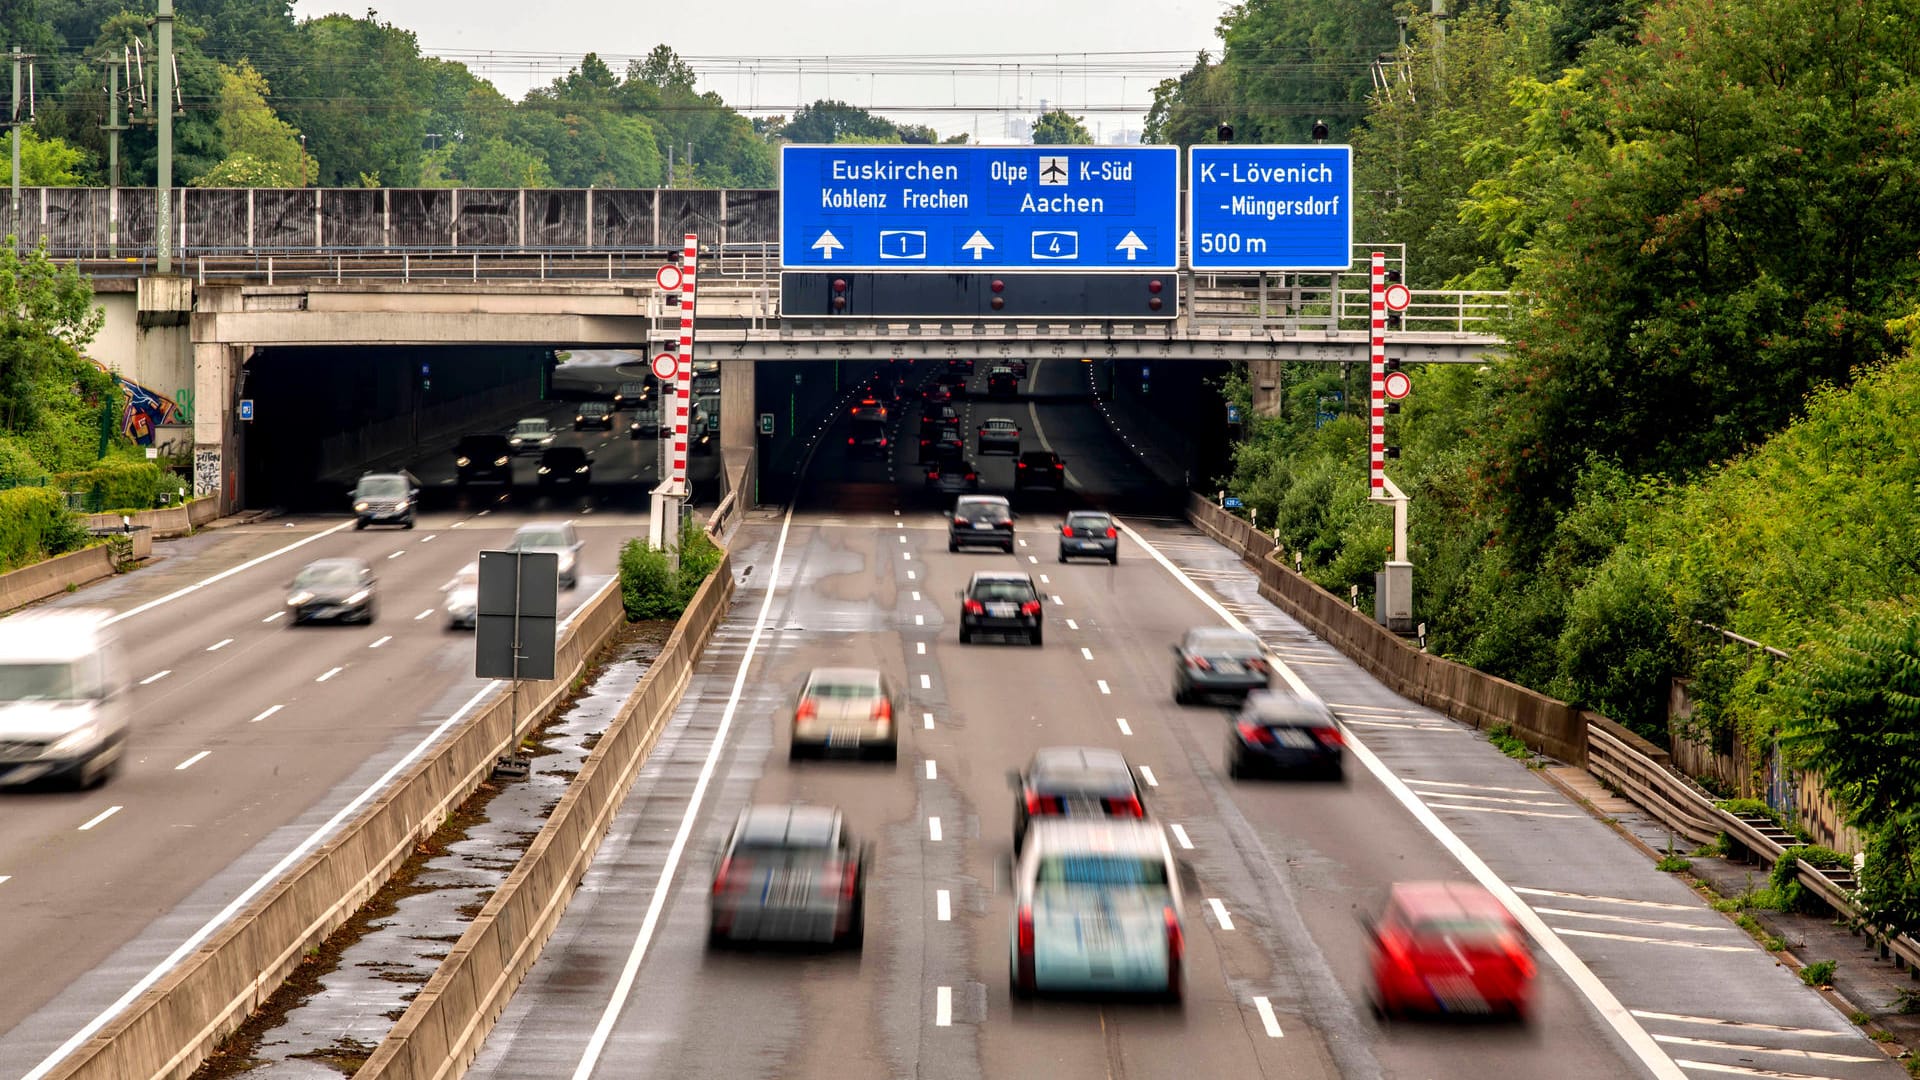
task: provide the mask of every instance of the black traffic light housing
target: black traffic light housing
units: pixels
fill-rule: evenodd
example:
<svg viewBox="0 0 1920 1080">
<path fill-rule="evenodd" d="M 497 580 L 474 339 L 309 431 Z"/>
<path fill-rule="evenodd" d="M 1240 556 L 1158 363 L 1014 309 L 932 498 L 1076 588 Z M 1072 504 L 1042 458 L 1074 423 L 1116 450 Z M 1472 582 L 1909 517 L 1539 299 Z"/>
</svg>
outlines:
<svg viewBox="0 0 1920 1080">
<path fill-rule="evenodd" d="M 1218 143 L 1232 143 L 1234 135 L 1234 128 L 1229 124 L 1223 123 L 1218 126 L 1216 133 Z"/>
</svg>

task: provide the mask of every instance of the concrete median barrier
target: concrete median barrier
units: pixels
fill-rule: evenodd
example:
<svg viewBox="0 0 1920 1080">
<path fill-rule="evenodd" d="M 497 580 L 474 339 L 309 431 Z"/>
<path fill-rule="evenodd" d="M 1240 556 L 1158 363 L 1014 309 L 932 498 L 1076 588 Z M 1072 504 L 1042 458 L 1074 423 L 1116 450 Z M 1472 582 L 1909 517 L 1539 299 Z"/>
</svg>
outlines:
<svg viewBox="0 0 1920 1080">
<path fill-rule="evenodd" d="M 63 593 L 69 589 L 111 576 L 116 572 L 113 549 L 108 544 L 97 544 L 0 575 L 0 614 Z M 128 534 L 132 540 L 131 559 L 138 560 L 151 556 L 153 537 L 152 530 L 140 527 Z"/>
</svg>

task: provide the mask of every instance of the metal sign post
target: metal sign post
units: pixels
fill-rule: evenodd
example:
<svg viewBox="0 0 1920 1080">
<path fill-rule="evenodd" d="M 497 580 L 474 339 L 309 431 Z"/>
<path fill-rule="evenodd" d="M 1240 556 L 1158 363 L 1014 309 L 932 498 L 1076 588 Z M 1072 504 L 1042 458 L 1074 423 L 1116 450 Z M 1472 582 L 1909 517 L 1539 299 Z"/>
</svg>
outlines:
<svg viewBox="0 0 1920 1080">
<path fill-rule="evenodd" d="M 689 233 L 684 235 L 681 265 L 662 267 L 655 277 L 661 289 L 680 293 L 680 323 L 677 360 L 671 372 L 673 391 L 670 431 L 671 453 L 667 473 L 651 495 L 648 542 L 657 549 L 672 553 L 673 566 L 678 567 L 679 527 L 683 507 L 690 495 L 687 462 L 691 438 L 690 423 L 698 235 Z M 667 353 L 654 358 L 654 371 L 657 377 L 667 378 Z M 668 403 L 662 398 L 663 417 Z"/>
<path fill-rule="evenodd" d="M 1413 627 L 1412 596 L 1412 566 L 1407 554 L 1407 496 L 1385 475 L 1385 420 L 1388 395 L 1385 340 L 1388 303 L 1384 252 L 1372 252 L 1371 257 L 1370 300 L 1370 501 L 1391 504 L 1394 522 L 1394 549 L 1379 578 L 1375 599 L 1377 620 L 1397 632 L 1409 632 Z"/>
</svg>

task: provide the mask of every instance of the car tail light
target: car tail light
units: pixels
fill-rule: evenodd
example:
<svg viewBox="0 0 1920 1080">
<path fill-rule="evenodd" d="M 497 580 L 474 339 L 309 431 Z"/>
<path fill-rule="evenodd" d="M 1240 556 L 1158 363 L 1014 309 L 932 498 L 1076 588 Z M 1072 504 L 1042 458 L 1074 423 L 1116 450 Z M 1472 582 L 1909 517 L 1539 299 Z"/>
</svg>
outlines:
<svg viewBox="0 0 1920 1080">
<path fill-rule="evenodd" d="M 841 899 L 850 901 L 854 897 L 858 875 L 858 863 L 849 861 L 830 866 L 836 873 L 822 876 L 820 891 L 823 895 L 830 896 L 836 895 Z"/>
<path fill-rule="evenodd" d="M 1111 526 L 1106 529 L 1106 538 L 1113 539 L 1117 538 L 1117 529 Z"/>
<path fill-rule="evenodd" d="M 1037 615 L 1041 609 L 1041 605 L 1038 600 L 1024 602 L 1020 609 L 1021 615 L 1026 616 Z"/>
<path fill-rule="evenodd" d="M 1064 464 L 1061 462 L 1055 462 L 1053 466 L 1054 469 L 1064 471 Z"/>
<path fill-rule="evenodd" d="M 1137 795 L 1130 795 L 1124 797 L 1103 799 L 1107 811 L 1111 816 L 1144 818 L 1144 809 Z"/>
<path fill-rule="evenodd" d="M 1211 670 L 1212 666 L 1210 662 L 1206 657 L 1197 655 L 1189 655 L 1186 660 L 1187 665 L 1198 670 Z"/>
<path fill-rule="evenodd" d="M 973 472 L 969 472 L 965 474 L 964 480 L 972 481 L 977 479 L 977 474 Z"/>
<path fill-rule="evenodd" d="M 983 427 L 979 429 L 978 434 L 983 437 L 987 432 L 986 428 Z"/>
<path fill-rule="evenodd" d="M 1535 962 L 1521 940 L 1509 938 L 1505 944 L 1505 955 L 1521 978 L 1526 979 L 1532 978 L 1535 972 Z"/>
<path fill-rule="evenodd" d="M 1382 933 L 1378 939 L 1382 953 L 1390 965 L 1403 975 L 1413 975 L 1416 971 L 1416 965 L 1406 942 L 1395 933 Z"/>
<path fill-rule="evenodd" d="M 1023 470 L 1027 468 L 1026 463 L 1022 462 L 1017 463 L 1017 469 Z"/>
<path fill-rule="evenodd" d="M 1256 657 L 1243 659 L 1243 664 L 1248 670 L 1258 672 L 1265 672 L 1269 670 L 1268 664 L 1265 659 Z"/>
<path fill-rule="evenodd" d="M 855 437 L 850 436 L 847 441 L 848 445 L 855 445 L 856 441 Z"/>
<path fill-rule="evenodd" d="M 940 479 L 941 473 L 937 468 L 928 469 L 927 478 L 931 481 L 936 481 Z"/>
<path fill-rule="evenodd" d="M 964 526 L 968 524 L 968 519 L 962 516 L 955 516 L 953 519 L 953 524 Z"/>
<path fill-rule="evenodd" d="M 733 875 L 738 871 L 744 871 L 746 867 L 736 867 L 733 858 L 729 856 L 723 860 L 715 875 L 713 886 L 713 892 L 717 895 L 731 890 L 733 883 Z"/>
<path fill-rule="evenodd" d="M 1330 747 L 1337 747 L 1343 745 L 1343 737 L 1341 731 L 1336 727 L 1322 727 L 1313 730 L 1313 735 L 1324 745 Z"/>
<path fill-rule="evenodd" d="M 968 599 L 964 602 L 963 607 L 964 611 L 968 614 L 979 615 L 984 614 L 984 604 L 980 601 Z"/>
<path fill-rule="evenodd" d="M 1240 722 L 1236 726 L 1241 737 L 1247 742 L 1259 744 L 1271 744 L 1275 742 L 1275 737 L 1271 729 L 1258 723 Z"/>
<path fill-rule="evenodd" d="M 1074 537 L 1074 529 L 1070 526 L 1062 526 L 1062 536 L 1068 538 Z"/>
<path fill-rule="evenodd" d="M 1180 963 L 1184 956 L 1184 933 L 1177 915 L 1171 906 L 1163 907 L 1163 915 L 1167 935 L 1169 967 Z"/>
<path fill-rule="evenodd" d="M 1025 801 L 1026 809 L 1029 815 L 1058 814 L 1064 812 L 1064 800 L 1057 796 L 1042 796 L 1029 790 L 1025 795 Z"/>
<path fill-rule="evenodd" d="M 883 436 L 879 441 L 879 446 L 883 448 L 887 446 L 888 442 L 887 438 Z"/>
<path fill-rule="evenodd" d="M 808 698 L 801 701 L 796 711 L 796 721 L 812 720 L 817 714 L 817 703 L 814 699 Z"/>
<path fill-rule="evenodd" d="M 891 722 L 893 714 L 891 704 L 889 700 L 883 698 L 875 703 L 871 711 L 870 719 L 877 721 L 883 720 Z"/>
<path fill-rule="evenodd" d="M 1022 905 L 1018 913 L 1016 948 L 1022 959 L 1021 974 L 1023 981 L 1030 982 L 1032 977 L 1032 959 L 1035 948 L 1035 935 L 1033 913 L 1030 905 Z"/>
</svg>

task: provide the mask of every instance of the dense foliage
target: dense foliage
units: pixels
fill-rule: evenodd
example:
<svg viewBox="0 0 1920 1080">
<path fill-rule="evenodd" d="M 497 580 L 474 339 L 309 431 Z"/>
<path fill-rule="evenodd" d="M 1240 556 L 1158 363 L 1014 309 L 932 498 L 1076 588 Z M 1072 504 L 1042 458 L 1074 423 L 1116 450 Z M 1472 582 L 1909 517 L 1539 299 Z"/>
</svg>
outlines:
<svg viewBox="0 0 1920 1080">
<path fill-rule="evenodd" d="M 642 538 L 629 539 L 620 550 L 619 568 L 623 605 L 629 620 L 672 620 L 682 613 L 701 585 L 719 563 L 722 553 L 698 524 L 689 522 L 681 530 L 679 560 L 677 573 L 668 553 L 652 547 Z"/>
</svg>

